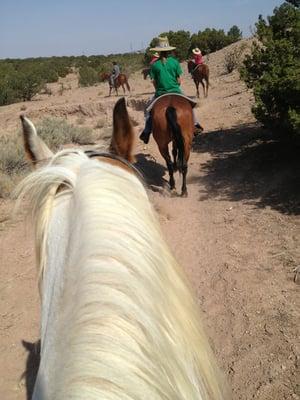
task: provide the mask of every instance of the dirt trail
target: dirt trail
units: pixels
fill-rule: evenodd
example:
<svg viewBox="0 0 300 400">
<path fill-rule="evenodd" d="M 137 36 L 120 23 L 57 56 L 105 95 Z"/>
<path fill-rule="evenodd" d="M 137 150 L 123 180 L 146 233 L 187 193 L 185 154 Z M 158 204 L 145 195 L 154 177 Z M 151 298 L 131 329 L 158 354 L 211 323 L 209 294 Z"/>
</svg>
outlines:
<svg viewBox="0 0 300 400">
<path fill-rule="evenodd" d="M 222 75 L 223 51 L 210 57 L 211 85 L 208 99 L 202 99 L 196 112 L 205 128 L 205 133 L 196 139 L 189 164 L 188 181 L 189 198 L 170 197 L 165 189 L 167 176 L 163 162 L 152 139 L 147 147 L 137 141 L 137 163 L 155 190 L 149 190 L 150 197 L 158 213 L 167 241 L 186 272 L 196 292 L 200 307 L 203 312 L 203 321 L 220 364 L 228 377 L 235 400 L 265 400 L 300 399 L 299 352 L 299 285 L 293 282 L 293 270 L 300 262 L 299 195 L 295 190 L 299 172 L 296 155 L 289 149 L 271 141 L 268 132 L 263 131 L 256 125 L 251 113 L 252 96 L 240 81 L 237 73 Z M 26 379 L 20 380 L 27 367 L 27 384 L 30 391 L 34 374 L 35 351 L 31 346 L 30 359 L 20 341 L 35 342 L 38 338 L 39 304 L 34 264 L 34 253 L 31 227 L 25 225 L 22 217 L 13 222 L 9 217 L 10 202 L 1 202 L 0 207 L 0 319 L 0 399 L 26 399 Z M 128 101 L 130 111 L 139 132 L 143 123 L 142 106 L 151 93 L 151 84 L 136 73 L 131 79 L 134 91 Z M 115 99 L 106 99 L 104 93 L 106 86 L 82 90 L 74 88 L 67 93 L 69 103 L 76 99 L 88 109 L 89 102 L 100 102 L 108 117 Z M 36 100 L 38 104 L 27 103 L 26 107 L 42 117 L 45 109 L 50 109 L 49 101 L 58 111 L 60 98 L 53 96 L 49 99 Z M 2 111 L 5 122 L 1 129 L 14 128 L 14 115 L 21 105 L 13 105 Z M 86 124 L 92 126 L 101 115 L 100 109 L 94 106 L 92 114 L 86 116 Z M 185 72 L 184 91 L 189 95 L 195 95 L 193 84 Z M 177 184 L 180 188 L 180 178 L 176 175 Z M 67 105 L 61 101 L 61 108 Z"/>
</svg>

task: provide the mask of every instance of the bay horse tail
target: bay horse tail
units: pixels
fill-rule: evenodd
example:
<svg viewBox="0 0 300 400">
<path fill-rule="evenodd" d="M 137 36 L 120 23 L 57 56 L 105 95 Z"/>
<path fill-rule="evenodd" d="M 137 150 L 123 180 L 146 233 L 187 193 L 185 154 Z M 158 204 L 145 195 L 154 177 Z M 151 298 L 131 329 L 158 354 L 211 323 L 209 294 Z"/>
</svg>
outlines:
<svg viewBox="0 0 300 400">
<path fill-rule="evenodd" d="M 186 163 L 184 157 L 184 137 L 183 137 L 181 128 L 177 121 L 177 115 L 176 110 L 174 107 L 170 106 L 166 109 L 166 116 L 168 127 L 172 133 L 173 139 L 177 148 L 178 152 L 178 169 L 181 174 L 183 172 L 183 168 Z"/>
</svg>

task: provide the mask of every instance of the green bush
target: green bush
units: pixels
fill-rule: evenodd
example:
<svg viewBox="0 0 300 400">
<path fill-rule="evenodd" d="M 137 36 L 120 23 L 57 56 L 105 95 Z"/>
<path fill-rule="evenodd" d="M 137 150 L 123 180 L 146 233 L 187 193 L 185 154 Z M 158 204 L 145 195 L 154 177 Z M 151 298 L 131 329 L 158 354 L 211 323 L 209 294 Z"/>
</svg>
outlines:
<svg viewBox="0 0 300 400">
<path fill-rule="evenodd" d="M 170 45 L 176 47 L 175 54 L 179 61 L 183 61 L 183 60 L 187 59 L 190 45 L 190 32 L 182 30 L 180 30 L 175 32 L 171 31 L 163 33 L 159 36 L 167 36 L 169 40 Z"/>
<path fill-rule="evenodd" d="M 86 87 L 87 86 L 92 86 L 99 81 L 98 73 L 92 67 L 84 66 L 79 69 L 79 85 L 82 86 Z"/>
<path fill-rule="evenodd" d="M 61 58 L 54 57 L 50 58 L 41 58 L 20 60 L 16 59 L 0 60 L 0 106 L 22 101 L 29 101 L 44 88 L 46 83 L 55 82 L 61 77 L 65 76 L 69 72 L 71 65 L 71 59 L 64 57 Z"/>
<path fill-rule="evenodd" d="M 208 54 L 214 52 L 223 48 L 226 46 L 239 40 L 242 38 L 242 33 L 236 25 L 230 28 L 227 34 L 221 29 L 217 30 L 217 29 L 206 28 L 203 32 L 200 31 L 196 34 L 192 35 L 191 40 L 191 49 L 195 47 L 199 47 L 203 54 Z"/>
<path fill-rule="evenodd" d="M 261 16 L 256 24 L 258 42 L 254 44 L 251 55 L 247 56 L 240 74 L 248 86 L 253 89 L 255 98 L 255 105 L 253 109 L 254 114 L 258 120 L 278 133 L 282 135 L 290 134 L 300 136 L 300 101 L 300 13 L 299 6 L 294 6 L 285 2 L 279 7 L 274 9 L 273 15 L 268 17 L 266 22 Z"/>
<path fill-rule="evenodd" d="M 242 33 L 238 27 L 237 25 L 233 25 L 229 30 L 227 33 L 228 38 L 228 42 L 230 43 L 234 43 L 242 39 Z"/>
<path fill-rule="evenodd" d="M 163 32 L 157 36 L 167 36 L 169 40 L 170 45 L 176 47 L 175 54 L 180 61 L 186 60 L 194 47 L 199 47 L 204 55 L 213 52 L 239 40 L 242 38 L 242 33 L 236 25 L 235 25 L 229 29 L 228 33 L 225 33 L 224 30 L 219 30 L 208 28 L 201 32 L 200 30 L 197 34 L 192 34 L 188 31 L 181 30 L 174 32 L 175 31 Z M 144 58 L 144 64 L 148 65 L 152 55 L 150 48 L 155 47 L 158 43 L 158 37 L 152 39 L 146 51 Z"/>
</svg>

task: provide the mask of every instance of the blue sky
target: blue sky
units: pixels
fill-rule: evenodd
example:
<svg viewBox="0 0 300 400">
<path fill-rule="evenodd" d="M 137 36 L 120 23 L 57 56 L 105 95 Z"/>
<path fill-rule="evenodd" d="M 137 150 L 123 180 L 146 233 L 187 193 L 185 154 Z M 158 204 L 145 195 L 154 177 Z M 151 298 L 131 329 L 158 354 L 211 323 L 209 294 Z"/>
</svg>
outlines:
<svg viewBox="0 0 300 400">
<path fill-rule="evenodd" d="M 283 3 L 282 0 L 154 0 L 147 1 L 125 0 L 0 0 L 0 58 L 19 58 L 45 56 L 107 54 L 137 50 L 148 45 L 151 39 L 164 31 L 183 29 L 195 33 L 208 27 L 227 30 L 236 23 L 243 32 L 244 36 L 250 36 L 249 28 L 254 26 L 259 14 L 270 15 L 275 7 Z"/>
</svg>

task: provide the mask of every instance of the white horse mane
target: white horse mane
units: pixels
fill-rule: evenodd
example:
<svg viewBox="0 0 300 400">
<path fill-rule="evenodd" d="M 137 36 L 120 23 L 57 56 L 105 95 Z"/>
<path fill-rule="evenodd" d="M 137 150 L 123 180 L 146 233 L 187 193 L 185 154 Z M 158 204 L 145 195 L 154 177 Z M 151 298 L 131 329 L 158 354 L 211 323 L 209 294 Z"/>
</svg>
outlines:
<svg viewBox="0 0 300 400">
<path fill-rule="evenodd" d="M 58 225 L 54 211 L 67 202 L 67 244 L 62 257 L 64 261 L 63 282 L 59 282 L 60 291 L 54 318 L 47 322 L 46 332 L 52 332 L 52 338 L 42 337 L 42 359 L 33 399 L 83 399 L 138 400 L 142 399 L 165 400 L 220 400 L 226 398 L 225 390 L 208 343 L 202 329 L 197 308 L 185 279 L 163 238 L 157 220 L 142 183 L 134 174 L 124 169 L 96 159 L 90 159 L 80 150 L 66 150 L 57 154 L 47 166 L 34 172 L 24 180 L 19 189 L 20 196 L 28 196 L 36 223 L 36 245 L 42 283 L 42 299 L 49 284 L 47 269 L 53 266 L 52 244 L 57 240 L 53 233 Z"/>
</svg>

